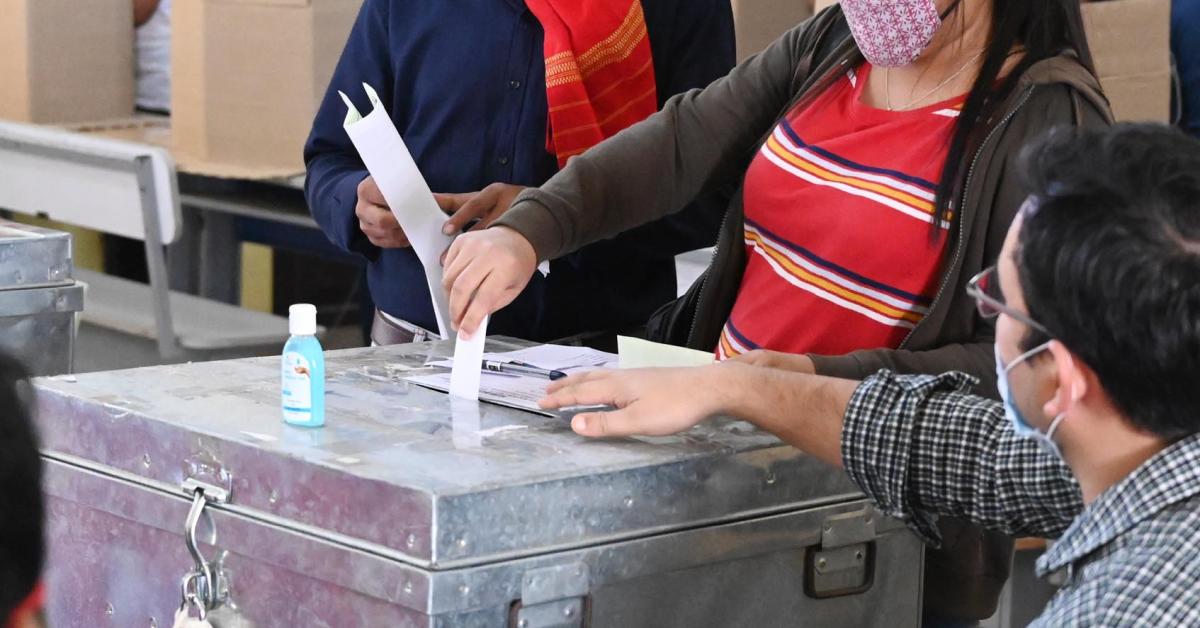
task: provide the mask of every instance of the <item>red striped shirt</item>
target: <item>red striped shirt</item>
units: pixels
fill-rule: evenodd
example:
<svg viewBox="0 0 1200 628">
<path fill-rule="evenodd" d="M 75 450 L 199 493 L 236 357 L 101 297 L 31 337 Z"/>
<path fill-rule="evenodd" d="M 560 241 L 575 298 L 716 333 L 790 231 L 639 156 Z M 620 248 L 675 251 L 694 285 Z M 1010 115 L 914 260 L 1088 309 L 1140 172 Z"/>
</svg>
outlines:
<svg viewBox="0 0 1200 628">
<path fill-rule="evenodd" d="M 746 267 L 737 299 L 716 351 L 721 359 L 757 348 L 796 353 L 839 355 L 861 349 L 898 348 L 912 328 L 926 315 L 938 285 L 940 260 L 947 240 L 946 225 L 937 214 L 934 204 L 936 182 L 940 178 L 962 97 L 913 111 L 885 111 L 860 102 L 871 69 L 867 63 L 804 107 L 792 110 L 778 125 L 751 164 L 744 185 Z"/>
</svg>

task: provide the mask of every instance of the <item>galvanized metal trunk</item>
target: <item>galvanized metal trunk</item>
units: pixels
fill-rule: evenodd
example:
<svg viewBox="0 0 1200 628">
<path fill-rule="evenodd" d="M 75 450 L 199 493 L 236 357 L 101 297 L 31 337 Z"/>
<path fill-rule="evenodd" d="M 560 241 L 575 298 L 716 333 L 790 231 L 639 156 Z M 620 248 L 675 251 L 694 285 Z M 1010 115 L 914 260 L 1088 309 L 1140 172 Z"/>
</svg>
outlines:
<svg viewBox="0 0 1200 628">
<path fill-rule="evenodd" d="M 199 548 L 212 573 L 188 578 L 189 591 L 208 592 L 222 604 L 212 615 L 217 626 L 850 626 L 917 626 L 923 549 L 900 523 L 878 516 L 843 474 L 740 422 L 717 419 L 678 437 L 589 442 L 572 434 L 567 421 L 483 404 L 461 403 L 399 379 L 433 358 L 450 355 L 450 345 L 437 343 L 329 353 L 326 429 L 305 430 L 284 425 L 279 416 L 279 360 L 262 359 L 170 366 L 39 380 L 39 419 L 48 470 L 51 626 L 168 626 L 181 601 L 181 578 L 196 569 L 183 535 L 189 514 L 199 517 Z M 496 340 L 490 350 L 516 348 L 517 344 Z"/>
<path fill-rule="evenodd" d="M 63 232 L 0 220 L 0 350 L 19 359 L 31 373 L 38 375 L 52 375 L 72 372 L 76 316 L 83 306 L 83 287 L 73 280 L 72 244 L 70 235 Z"/>
</svg>

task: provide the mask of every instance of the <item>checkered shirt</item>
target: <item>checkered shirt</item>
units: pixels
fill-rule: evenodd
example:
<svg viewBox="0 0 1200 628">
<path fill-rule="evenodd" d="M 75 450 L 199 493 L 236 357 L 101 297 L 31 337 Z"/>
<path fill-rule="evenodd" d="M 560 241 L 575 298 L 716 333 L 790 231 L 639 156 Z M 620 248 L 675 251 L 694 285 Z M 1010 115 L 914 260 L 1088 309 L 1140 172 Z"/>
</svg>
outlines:
<svg viewBox="0 0 1200 628">
<path fill-rule="evenodd" d="M 931 545 L 941 543 L 935 522 L 938 515 L 961 517 L 1014 536 L 1033 536 L 1058 539 L 1037 564 L 1037 574 L 1065 573 L 1065 584 L 1033 626 L 1200 626 L 1200 433 L 1171 444 L 1084 509 L 1078 486 L 1066 465 L 1030 440 L 1015 435 L 1001 404 L 968 394 L 975 381 L 958 372 L 939 376 L 898 376 L 882 370 L 858 387 L 846 411 L 842 445 L 843 460 L 850 477 L 888 514 L 906 522 L 912 531 Z"/>
</svg>

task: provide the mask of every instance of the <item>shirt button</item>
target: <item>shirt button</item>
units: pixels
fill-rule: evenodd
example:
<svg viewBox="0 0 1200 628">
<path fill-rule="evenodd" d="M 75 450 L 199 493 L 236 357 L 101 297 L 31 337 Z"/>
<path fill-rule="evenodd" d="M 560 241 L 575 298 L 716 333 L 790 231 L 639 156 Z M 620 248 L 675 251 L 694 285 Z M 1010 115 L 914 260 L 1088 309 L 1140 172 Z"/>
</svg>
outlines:
<svg viewBox="0 0 1200 628">
<path fill-rule="evenodd" d="M 521 82 L 518 80 L 511 80 L 509 86 L 510 84 L 510 88 L 515 89 L 519 89 L 521 86 Z"/>
<path fill-rule="evenodd" d="M 498 160 L 498 162 L 502 165 L 507 165 L 509 162 L 509 158 L 506 156 L 501 156 Z"/>
</svg>

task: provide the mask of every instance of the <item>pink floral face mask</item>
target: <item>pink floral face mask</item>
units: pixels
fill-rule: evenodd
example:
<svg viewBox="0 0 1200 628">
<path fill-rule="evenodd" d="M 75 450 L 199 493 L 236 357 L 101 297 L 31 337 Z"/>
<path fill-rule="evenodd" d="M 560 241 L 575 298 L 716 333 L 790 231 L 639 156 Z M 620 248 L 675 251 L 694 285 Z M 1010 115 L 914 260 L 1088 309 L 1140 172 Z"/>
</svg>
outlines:
<svg viewBox="0 0 1200 628">
<path fill-rule="evenodd" d="M 841 0 L 841 5 L 859 49 L 873 66 L 884 67 L 899 67 L 907 65 L 916 60 L 929 45 L 942 22 L 943 16 L 939 14 L 934 0 Z"/>
</svg>

